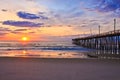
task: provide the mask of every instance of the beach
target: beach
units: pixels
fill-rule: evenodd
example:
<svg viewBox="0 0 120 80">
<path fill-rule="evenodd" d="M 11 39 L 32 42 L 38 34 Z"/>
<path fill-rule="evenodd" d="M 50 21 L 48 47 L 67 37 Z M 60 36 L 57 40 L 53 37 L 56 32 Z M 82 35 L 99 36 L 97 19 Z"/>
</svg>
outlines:
<svg viewBox="0 0 120 80">
<path fill-rule="evenodd" d="M 120 22 L 120 0 L 19 0 L 1 0 L 0 3 L 0 80 L 120 80 Z"/>
<path fill-rule="evenodd" d="M 17 57 L 19 58 L 11 57 L 12 58 L 5 57 L 1 57 L 0 60 L 0 80 L 120 80 L 120 75 L 119 77 L 120 71 L 120 60 L 118 59 L 81 59 L 75 58 L 77 59 L 71 58 L 73 59 L 51 58 L 33 58 Z"/>
</svg>

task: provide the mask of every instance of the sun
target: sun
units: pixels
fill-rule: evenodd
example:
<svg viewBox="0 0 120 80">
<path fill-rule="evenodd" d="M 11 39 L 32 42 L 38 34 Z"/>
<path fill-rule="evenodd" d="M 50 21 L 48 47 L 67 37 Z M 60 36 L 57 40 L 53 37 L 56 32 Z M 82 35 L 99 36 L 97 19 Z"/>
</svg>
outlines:
<svg viewBox="0 0 120 80">
<path fill-rule="evenodd" d="M 28 41 L 28 37 L 25 37 L 25 36 L 20 39 L 23 41 Z"/>
</svg>

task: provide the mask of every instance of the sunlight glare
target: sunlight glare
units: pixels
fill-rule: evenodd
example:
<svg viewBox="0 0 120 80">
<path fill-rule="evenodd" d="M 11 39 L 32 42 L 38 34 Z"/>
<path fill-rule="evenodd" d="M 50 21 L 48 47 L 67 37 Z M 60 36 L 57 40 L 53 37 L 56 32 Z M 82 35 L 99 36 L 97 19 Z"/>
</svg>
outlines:
<svg viewBox="0 0 120 80">
<path fill-rule="evenodd" d="M 22 37 L 22 41 L 28 41 L 28 37 Z"/>
</svg>

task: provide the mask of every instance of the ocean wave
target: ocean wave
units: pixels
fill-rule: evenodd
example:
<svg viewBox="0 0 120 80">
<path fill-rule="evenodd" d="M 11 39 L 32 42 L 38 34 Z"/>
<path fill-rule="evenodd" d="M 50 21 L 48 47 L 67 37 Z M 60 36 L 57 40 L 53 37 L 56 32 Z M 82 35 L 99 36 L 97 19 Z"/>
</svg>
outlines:
<svg viewBox="0 0 120 80">
<path fill-rule="evenodd" d="M 0 50 L 87 50 L 87 49 L 79 47 L 72 46 L 74 47 L 68 46 L 42 46 L 38 47 L 0 47 Z"/>
<path fill-rule="evenodd" d="M 60 50 L 67 51 L 65 50 L 70 51 L 74 51 L 76 50 L 79 51 L 77 50 L 82 51 L 86 51 L 89 49 L 83 48 L 82 48 L 73 44 L 72 44 L 69 42 L 70 43 L 66 42 L 31 42 L 27 44 L 23 44 L 16 42 L 0 42 L 0 50 Z"/>
</svg>

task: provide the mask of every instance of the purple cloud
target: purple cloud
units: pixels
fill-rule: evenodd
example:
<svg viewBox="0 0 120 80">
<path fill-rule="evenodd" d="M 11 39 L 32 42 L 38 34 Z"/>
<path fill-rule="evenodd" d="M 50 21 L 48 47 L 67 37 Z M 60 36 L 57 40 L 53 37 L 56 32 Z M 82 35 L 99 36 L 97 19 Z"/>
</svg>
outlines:
<svg viewBox="0 0 120 80">
<path fill-rule="evenodd" d="M 19 11 L 21 12 L 17 12 L 17 14 L 20 18 L 27 19 L 39 19 L 39 16 L 38 15 L 29 13 L 23 12 Z"/>
<path fill-rule="evenodd" d="M 98 3 L 98 5 L 96 7 L 97 10 L 101 12 L 105 12 L 114 11 L 120 8 L 120 0 L 99 0 Z"/>
<path fill-rule="evenodd" d="M 47 19 L 49 18 L 42 15 L 34 14 L 21 11 L 19 11 L 18 13 L 17 11 L 17 15 L 21 18 L 26 19 Z"/>
<path fill-rule="evenodd" d="M 5 21 L 1 24 L 6 25 L 8 25 L 20 27 L 40 27 L 44 25 L 43 23 L 37 23 L 26 21 L 17 21 L 7 20 L 9 21 Z"/>
</svg>

